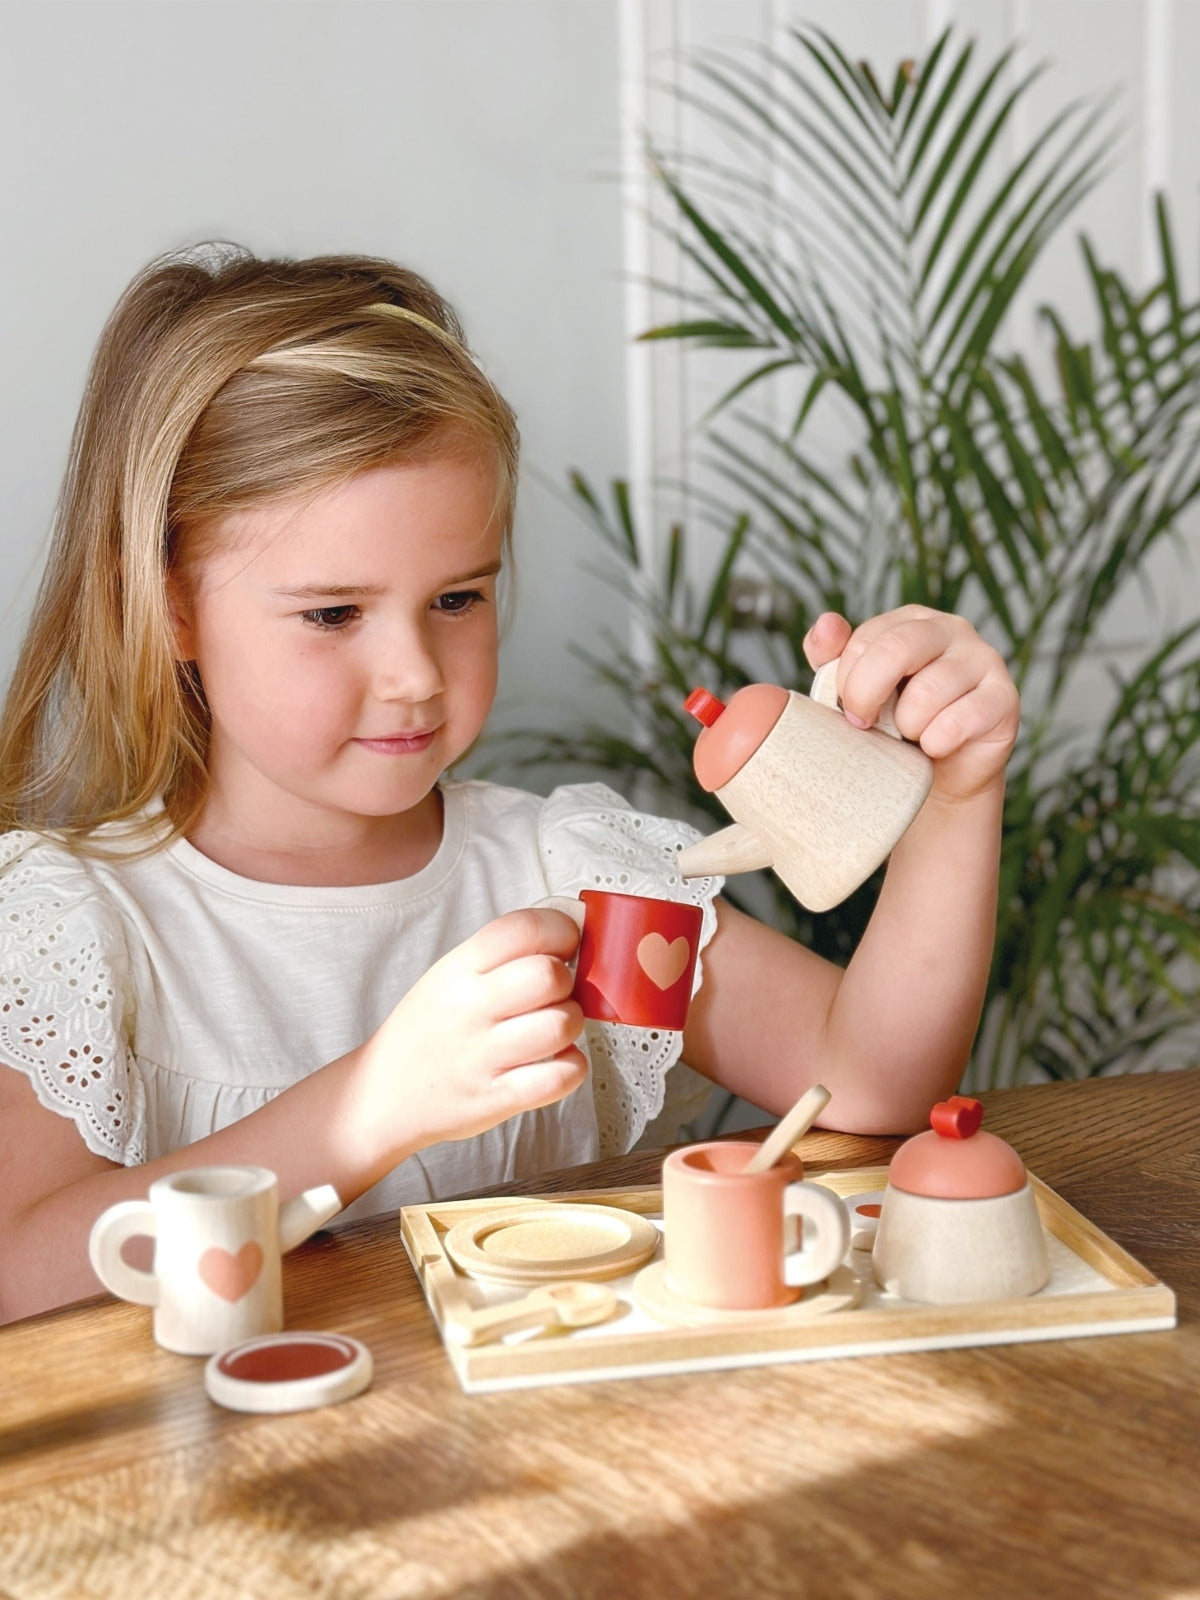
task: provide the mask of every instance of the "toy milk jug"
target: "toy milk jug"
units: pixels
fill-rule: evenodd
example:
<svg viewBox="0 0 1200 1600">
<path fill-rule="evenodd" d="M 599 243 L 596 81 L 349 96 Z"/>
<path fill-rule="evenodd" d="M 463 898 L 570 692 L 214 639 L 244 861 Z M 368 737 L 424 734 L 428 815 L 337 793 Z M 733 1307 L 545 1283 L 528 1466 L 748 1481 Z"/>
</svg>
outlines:
<svg viewBox="0 0 1200 1600">
<path fill-rule="evenodd" d="M 693 690 L 684 705 L 703 724 L 693 755 L 695 773 L 704 790 L 715 793 L 734 820 L 734 825 L 684 848 L 678 859 L 683 877 L 736 873 L 770 866 L 802 905 L 816 913 L 833 908 L 860 886 L 883 862 L 914 819 L 932 785 L 932 763 L 919 747 L 903 739 L 893 723 L 890 702 L 872 729 L 853 728 L 837 707 L 835 660 L 816 671 L 810 697 L 762 682 L 739 689 L 726 705 L 704 689 Z"/>
<path fill-rule="evenodd" d="M 342 1208 L 335 1188 L 324 1185 L 280 1205 L 275 1173 L 260 1167 L 215 1166 L 168 1174 L 149 1185 L 148 1199 L 119 1202 L 97 1218 L 88 1243 L 92 1268 L 108 1289 L 121 1298 L 154 1307 L 154 1338 L 164 1348 L 183 1354 L 213 1354 L 243 1340 L 283 1329 L 281 1254 L 298 1245 Z M 120 1252 L 124 1242 L 140 1234 L 155 1238 L 154 1268 L 148 1272 L 127 1263 Z"/>
</svg>

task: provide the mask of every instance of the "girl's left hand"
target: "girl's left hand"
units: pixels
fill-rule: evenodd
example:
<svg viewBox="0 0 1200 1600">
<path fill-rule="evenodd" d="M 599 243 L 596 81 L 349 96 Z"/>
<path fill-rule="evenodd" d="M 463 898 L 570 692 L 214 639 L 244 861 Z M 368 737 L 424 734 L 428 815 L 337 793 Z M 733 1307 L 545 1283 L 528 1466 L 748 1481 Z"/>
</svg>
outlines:
<svg viewBox="0 0 1200 1600">
<path fill-rule="evenodd" d="M 917 743 L 934 762 L 934 792 L 950 800 L 970 799 L 1000 781 L 1019 728 L 1019 697 L 1003 659 L 963 618 L 912 604 L 877 616 L 855 629 L 837 613 L 822 613 L 804 640 L 805 655 L 814 668 L 841 656 L 836 685 L 847 720 L 865 727 L 872 726 L 890 694 L 900 689 L 894 721 L 904 737 Z"/>
</svg>

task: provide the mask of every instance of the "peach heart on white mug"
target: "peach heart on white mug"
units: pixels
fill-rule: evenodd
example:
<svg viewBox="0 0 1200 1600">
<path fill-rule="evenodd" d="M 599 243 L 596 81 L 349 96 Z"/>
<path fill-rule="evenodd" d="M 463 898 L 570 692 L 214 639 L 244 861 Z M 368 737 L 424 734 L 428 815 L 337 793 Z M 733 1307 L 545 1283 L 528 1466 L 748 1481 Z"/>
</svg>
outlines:
<svg viewBox="0 0 1200 1600">
<path fill-rule="evenodd" d="M 310 1190 L 281 1205 L 275 1173 L 261 1167 L 213 1166 L 170 1174 L 150 1184 L 147 1200 L 122 1201 L 102 1213 L 91 1230 L 88 1257 L 103 1286 L 121 1298 L 154 1307 L 153 1336 L 162 1347 L 183 1354 L 212 1354 L 245 1339 L 283 1329 L 281 1254 L 297 1245 L 341 1210 L 341 1200 L 332 1185 Z M 121 1249 L 129 1238 L 149 1235 L 155 1242 L 153 1270 L 147 1272 L 126 1262 Z"/>
<path fill-rule="evenodd" d="M 198 1273 L 201 1280 L 212 1292 L 231 1304 L 243 1298 L 259 1279 L 265 1262 L 262 1246 L 255 1240 L 250 1240 L 235 1253 L 218 1246 L 213 1246 L 203 1252 L 198 1260 Z"/>
<path fill-rule="evenodd" d="M 575 897 L 553 896 L 538 903 L 569 914 L 582 930 L 576 959 L 573 995 L 588 1019 L 677 1032 L 684 1028 L 691 999 L 703 918 L 699 904 L 588 888 Z"/>
</svg>

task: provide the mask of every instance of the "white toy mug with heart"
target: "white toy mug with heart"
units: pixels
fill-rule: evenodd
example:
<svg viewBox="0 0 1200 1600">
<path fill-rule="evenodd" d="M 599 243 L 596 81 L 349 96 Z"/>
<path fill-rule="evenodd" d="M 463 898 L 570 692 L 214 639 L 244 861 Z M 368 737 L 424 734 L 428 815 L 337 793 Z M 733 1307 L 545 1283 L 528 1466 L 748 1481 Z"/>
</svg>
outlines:
<svg viewBox="0 0 1200 1600">
<path fill-rule="evenodd" d="M 90 1263 L 103 1284 L 121 1298 L 154 1307 L 154 1338 L 165 1348 L 183 1354 L 211 1354 L 248 1338 L 279 1331 L 283 1326 L 281 1254 L 300 1243 L 342 1208 L 336 1189 L 326 1184 L 280 1206 L 276 1174 L 262 1167 L 214 1166 L 173 1173 L 150 1184 L 147 1200 L 122 1201 L 105 1211 L 92 1227 L 89 1243 Z M 147 1234 L 155 1240 L 154 1269 L 147 1272 L 126 1262 L 121 1250 L 129 1239 Z"/>
</svg>

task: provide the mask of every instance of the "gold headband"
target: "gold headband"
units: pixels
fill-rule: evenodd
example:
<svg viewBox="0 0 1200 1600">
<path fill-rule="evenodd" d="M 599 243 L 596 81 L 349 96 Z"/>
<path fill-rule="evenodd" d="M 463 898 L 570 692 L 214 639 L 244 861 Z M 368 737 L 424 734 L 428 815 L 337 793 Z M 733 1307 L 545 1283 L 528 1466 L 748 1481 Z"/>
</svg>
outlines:
<svg viewBox="0 0 1200 1600">
<path fill-rule="evenodd" d="M 453 334 L 432 320 L 413 310 L 393 303 L 379 302 L 367 307 L 371 311 L 396 317 L 418 325 L 461 353 L 470 355 L 465 348 Z"/>
<path fill-rule="evenodd" d="M 263 352 L 248 363 L 249 367 L 305 364 L 333 371 L 341 370 L 339 364 L 344 358 L 327 352 L 322 353 L 319 345 L 289 343 Z M 366 311 L 395 317 L 420 327 L 441 341 L 443 345 L 469 360 L 479 371 L 483 370 L 470 350 L 452 333 L 421 313 L 392 303 L 378 302 L 367 306 Z"/>
</svg>

